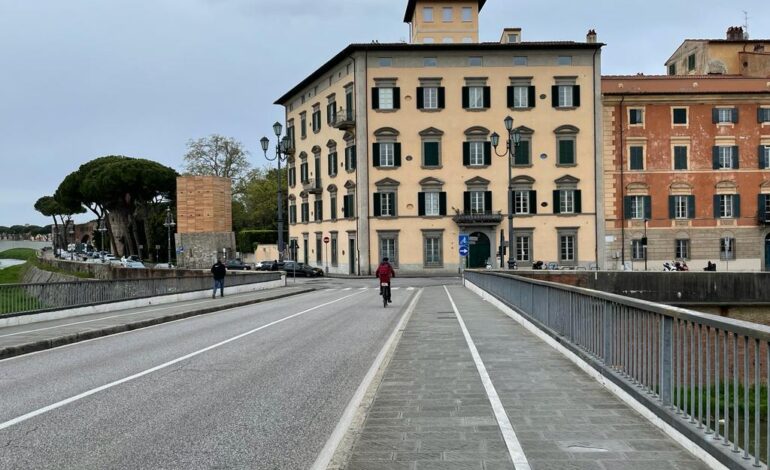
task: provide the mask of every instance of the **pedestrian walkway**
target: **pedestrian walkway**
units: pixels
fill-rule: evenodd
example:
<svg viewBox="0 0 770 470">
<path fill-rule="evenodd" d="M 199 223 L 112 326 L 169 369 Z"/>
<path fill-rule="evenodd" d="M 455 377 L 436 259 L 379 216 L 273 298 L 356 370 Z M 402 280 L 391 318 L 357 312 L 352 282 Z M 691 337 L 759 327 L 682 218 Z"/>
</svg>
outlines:
<svg viewBox="0 0 770 470">
<path fill-rule="evenodd" d="M 703 464 L 562 356 L 503 313 L 462 286 L 426 288 L 385 371 L 364 424 L 350 454 L 347 470 L 471 470 L 526 469 L 593 470 L 650 469 L 663 470 L 707 468 Z M 466 326 L 469 342 L 463 333 L 462 322 Z M 508 419 L 513 429 L 505 431 Z M 479 352 L 474 361 L 473 347 Z M 486 387 L 483 379 L 488 372 Z"/>
<path fill-rule="evenodd" d="M 56 347 L 62 345 L 131 330 L 211 312 L 258 303 L 313 291 L 315 289 L 302 286 L 278 288 L 231 295 L 214 299 L 201 299 L 100 313 L 0 328 L 0 359 Z"/>
</svg>

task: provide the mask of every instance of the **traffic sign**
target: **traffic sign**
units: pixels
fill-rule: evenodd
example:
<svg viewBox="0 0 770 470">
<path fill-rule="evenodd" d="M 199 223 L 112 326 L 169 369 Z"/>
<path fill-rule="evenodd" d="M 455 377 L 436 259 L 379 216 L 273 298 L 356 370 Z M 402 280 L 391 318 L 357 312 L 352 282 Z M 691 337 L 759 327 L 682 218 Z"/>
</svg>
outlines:
<svg viewBox="0 0 770 470">
<path fill-rule="evenodd" d="M 468 256 L 469 252 L 469 250 L 467 246 L 466 246 L 463 245 L 459 247 L 459 254 L 464 257 Z"/>
<path fill-rule="evenodd" d="M 328 244 L 330 242 L 330 238 L 327 236 L 326 236 L 323 238 L 323 242 Z"/>
<path fill-rule="evenodd" d="M 466 248 L 469 244 L 469 235 L 465 234 L 460 234 L 459 237 L 459 245 L 462 246 L 466 246 Z"/>
</svg>

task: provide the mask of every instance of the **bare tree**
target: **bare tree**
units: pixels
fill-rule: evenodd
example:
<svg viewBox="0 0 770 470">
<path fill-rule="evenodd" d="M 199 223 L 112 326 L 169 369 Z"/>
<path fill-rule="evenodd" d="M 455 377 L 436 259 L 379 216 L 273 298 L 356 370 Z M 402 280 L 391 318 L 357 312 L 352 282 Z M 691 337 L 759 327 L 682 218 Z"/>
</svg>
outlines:
<svg viewBox="0 0 770 470">
<path fill-rule="evenodd" d="M 192 175 L 211 175 L 231 178 L 237 180 L 244 176 L 250 170 L 250 165 L 247 159 L 248 152 L 244 150 L 242 143 L 230 138 L 215 134 L 206 137 L 187 141 L 187 152 L 184 157 L 185 163 L 185 171 Z"/>
</svg>

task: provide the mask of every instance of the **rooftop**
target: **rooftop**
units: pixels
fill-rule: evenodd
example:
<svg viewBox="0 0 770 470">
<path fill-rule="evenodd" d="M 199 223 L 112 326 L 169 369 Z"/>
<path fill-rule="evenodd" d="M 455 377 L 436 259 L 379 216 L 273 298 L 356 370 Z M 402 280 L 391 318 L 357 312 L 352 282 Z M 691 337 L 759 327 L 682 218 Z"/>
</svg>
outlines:
<svg viewBox="0 0 770 470">
<path fill-rule="evenodd" d="M 602 76 L 602 93 L 606 95 L 639 94 L 704 94 L 727 93 L 770 93 L 770 79 L 745 77 L 738 75 L 643 75 L 611 76 Z"/>
<path fill-rule="evenodd" d="M 417 1 L 418 0 L 409 0 L 407 6 L 405 13 L 404 20 L 405 23 L 410 23 L 412 20 Z M 478 0 L 478 8 L 480 12 L 484 6 L 487 0 Z"/>
</svg>

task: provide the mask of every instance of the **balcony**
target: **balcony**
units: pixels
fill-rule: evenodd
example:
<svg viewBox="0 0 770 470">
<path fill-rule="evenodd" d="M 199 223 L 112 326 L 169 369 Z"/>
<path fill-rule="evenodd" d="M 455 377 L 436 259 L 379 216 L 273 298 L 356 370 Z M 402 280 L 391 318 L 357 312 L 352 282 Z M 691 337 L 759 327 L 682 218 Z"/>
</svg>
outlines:
<svg viewBox="0 0 770 470">
<path fill-rule="evenodd" d="M 337 129 L 345 131 L 352 130 L 355 128 L 355 111 L 352 109 L 345 110 L 347 109 L 340 108 L 335 114 L 332 119 L 331 126 Z"/>
<path fill-rule="evenodd" d="M 477 211 L 456 211 L 456 213 L 453 217 L 454 222 L 459 226 L 497 226 L 502 222 L 503 216 L 499 211 L 495 212 L 491 211 L 475 212 Z"/>
<path fill-rule="evenodd" d="M 322 183 L 320 178 L 310 178 L 307 180 L 302 182 L 302 186 L 304 191 L 311 194 L 320 194 L 322 191 Z"/>
</svg>

